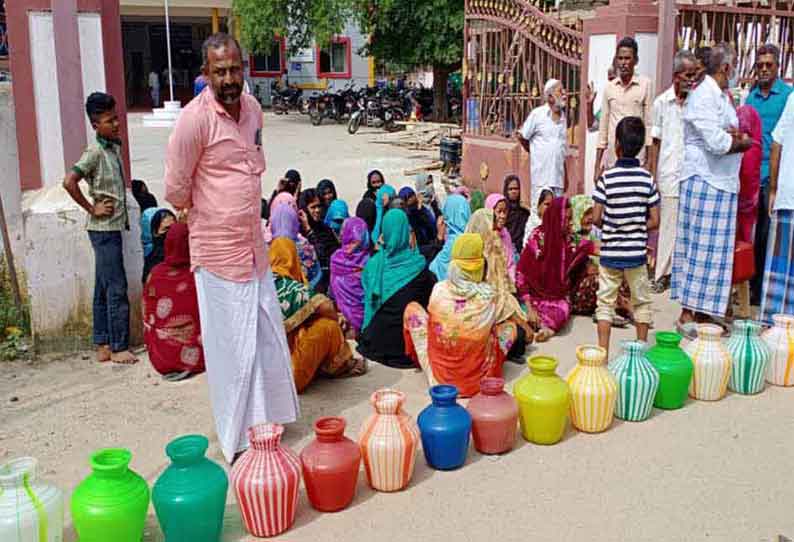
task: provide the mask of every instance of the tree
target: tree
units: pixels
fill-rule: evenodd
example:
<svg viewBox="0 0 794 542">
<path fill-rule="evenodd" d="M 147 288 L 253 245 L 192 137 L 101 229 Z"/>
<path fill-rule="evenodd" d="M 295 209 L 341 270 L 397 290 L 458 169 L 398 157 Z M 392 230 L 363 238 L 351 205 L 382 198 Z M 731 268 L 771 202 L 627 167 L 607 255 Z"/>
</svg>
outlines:
<svg viewBox="0 0 794 542">
<path fill-rule="evenodd" d="M 333 36 L 342 32 L 347 22 L 355 16 L 355 0 L 233 0 L 233 10 L 241 19 L 241 39 L 245 48 L 256 54 L 270 52 L 273 36 L 286 36 L 288 44 L 289 52 L 293 55 L 298 49 L 309 47 L 313 41 L 323 44 L 328 44 Z"/>
<path fill-rule="evenodd" d="M 432 66 L 434 86 L 434 118 L 439 119 L 447 118 L 447 83 L 449 75 L 461 67 L 463 50 L 464 0 L 360 0 L 358 6 L 359 21 L 363 31 L 370 35 L 370 43 L 366 49 L 378 59 L 415 67 Z"/>
<path fill-rule="evenodd" d="M 290 53 L 311 45 L 312 41 L 322 44 L 329 43 L 333 36 L 342 32 L 347 22 L 353 18 L 357 19 L 363 32 L 370 35 L 370 40 L 363 53 L 374 55 L 377 59 L 410 67 L 432 66 L 434 79 L 434 116 L 438 119 L 447 118 L 446 88 L 449 75 L 461 67 L 463 47 L 464 0 L 233 0 L 234 11 L 241 18 L 241 37 L 244 46 L 254 53 L 270 52 L 273 36 L 279 35 L 287 37 Z"/>
</svg>

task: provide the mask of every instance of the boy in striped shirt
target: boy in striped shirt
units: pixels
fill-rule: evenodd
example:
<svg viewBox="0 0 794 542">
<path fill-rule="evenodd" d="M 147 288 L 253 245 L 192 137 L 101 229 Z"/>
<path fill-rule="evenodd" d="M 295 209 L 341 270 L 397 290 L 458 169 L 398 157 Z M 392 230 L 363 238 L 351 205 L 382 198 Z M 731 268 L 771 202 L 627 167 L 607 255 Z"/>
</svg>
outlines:
<svg viewBox="0 0 794 542">
<path fill-rule="evenodd" d="M 647 260 L 646 249 L 649 230 L 657 228 L 659 223 L 659 196 L 651 174 L 641 166 L 636 157 L 645 144 L 645 128 L 641 118 L 629 116 L 622 119 L 616 127 L 616 154 L 618 159 L 614 167 L 604 172 L 597 181 L 593 195 L 594 205 L 594 223 L 601 228 L 601 237 L 598 301 L 596 313 L 599 345 L 608 351 L 612 324 L 619 288 L 624 277 L 629 284 L 638 340 L 647 341 L 648 330 L 652 319 L 650 289 L 646 264 Z"/>
</svg>

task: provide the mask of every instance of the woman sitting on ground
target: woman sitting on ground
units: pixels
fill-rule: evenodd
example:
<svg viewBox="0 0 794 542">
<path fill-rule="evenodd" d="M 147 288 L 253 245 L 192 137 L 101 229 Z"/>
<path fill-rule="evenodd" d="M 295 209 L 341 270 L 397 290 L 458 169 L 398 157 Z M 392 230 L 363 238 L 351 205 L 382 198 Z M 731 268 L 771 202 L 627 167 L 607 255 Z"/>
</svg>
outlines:
<svg viewBox="0 0 794 542">
<path fill-rule="evenodd" d="M 334 183 L 329 179 L 322 179 L 317 186 L 317 193 L 321 199 L 322 210 L 321 217 L 324 221 L 327 212 L 332 202 L 338 199 L 337 192 Z"/>
<path fill-rule="evenodd" d="M 270 209 L 271 213 L 274 207 L 273 203 L 277 196 L 282 193 L 285 192 L 291 195 L 295 198 L 299 195 L 302 182 L 300 174 L 297 170 L 291 169 L 285 173 L 283 178 L 279 180 L 278 185 L 272 194 L 270 199 L 271 203 Z"/>
<path fill-rule="evenodd" d="M 486 200 L 486 208 L 491 209 L 494 215 L 494 229 L 501 240 L 503 247 L 507 265 L 508 274 L 511 280 L 515 282 L 517 258 L 510 233 L 506 227 L 508 212 L 508 205 L 505 196 L 501 194 L 494 193 L 489 195 Z"/>
<path fill-rule="evenodd" d="M 464 398 L 478 393 L 481 379 L 490 376 L 502 377 L 502 366 L 517 334 L 517 324 L 512 320 L 514 313 L 506 306 L 500 306 L 497 294 L 491 286 L 483 281 L 485 272 L 484 243 L 480 235 L 467 233 L 459 236 L 454 243 L 447 278 L 434 286 L 427 311 L 415 303 L 409 304 L 404 315 L 404 326 L 407 346 L 412 358 L 424 371 L 430 385 L 438 383 L 455 385 Z"/>
<path fill-rule="evenodd" d="M 346 220 L 342 228 L 341 235 L 342 247 L 333 254 L 330 265 L 331 276 L 330 289 L 339 310 L 349 324 L 354 339 L 358 334 L 362 325 L 364 313 L 364 292 L 361 280 L 362 273 L 370 254 L 370 238 L 366 223 L 360 218 L 354 217 Z"/>
<path fill-rule="evenodd" d="M 322 270 L 313 245 L 299 233 L 300 225 L 294 198 L 285 192 L 276 197 L 288 196 L 288 200 L 275 206 L 272 212 L 270 230 L 272 239 L 283 237 L 289 239 L 294 242 L 300 259 L 302 270 L 309 283 L 310 288 L 315 289 L 322 279 Z"/>
<path fill-rule="evenodd" d="M 330 259 L 333 253 L 340 247 L 338 239 L 331 228 L 325 224 L 321 218 L 321 201 L 315 189 L 308 189 L 301 192 L 299 202 L 300 210 L 298 214 L 301 227 L 301 232 L 314 247 L 322 270 L 322 277 L 316 288 L 319 293 L 325 293 L 328 287 L 330 272 Z"/>
<path fill-rule="evenodd" d="M 441 247 L 438 241 L 436 222 L 435 217 L 432 211 L 429 207 L 425 206 L 414 190 L 409 187 L 403 187 L 399 193 L 399 198 L 404 201 L 404 210 L 408 216 L 410 225 L 413 232 L 415 234 L 417 246 L 424 257 L 429 263 L 436 255 Z"/>
<path fill-rule="evenodd" d="M 411 244 L 411 232 L 407 216 L 403 210 L 392 209 L 383 218 L 383 243 L 381 249 L 369 259 L 362 274 L 362 283 L 364 291 L 364 314 L 358 348 L 359 352 L 368 359 L 396 368 L 410 368 L 414 363 L 405 355 L 405 344 L 402 331 L 403 314 L 407 305 L 412 302 L 426 306 L 435 283 L 434 275 L 426 270 L 426 260 Z"/>
<path fill-rule="evenodd" d="M 584 265 L 578 267 L 575 273 L 571 277 L 571 292 L 570 297 L 572 314 L 594 316 L 597 304 L 597 293 L 599 284 L 598 275 L 598 255 L 600 242 L 594 230 L 593 221 L 593 202 L 592 197 L 585 195 L 576 195 L 570 199 L 572 211 L 572 238 L 575 247 L 584 241 L 590 241 L 593 245 L 593 252 Z M 626 317 L 631 318 L 632 311 L 631 294 L 628 283 L 624 280 L 619 290 L 616 308 L 620 314 L 614 317 L 613 326 L 624 327 L 628 324 Z"/>
<path fill-rule="evenodd" d="M 147 251 L 146 243 L 144 241 L 144 254 L 145 252 L 142 282 L 145 284 L 151 270 L 165 259 L 165 237 L 170 228 L 176 221 L 176 216 L 169 210 L 161 208 L 152 208 L 145 211 L 147 221 L 143 221 L 147 232 L 148 230 L 151 241 L 151 249 Z M 149 210 L 153 213 L 148 214 Z"/>
<path fill-rule="evenodd" d="M 429 268 L 438 280 L 445 280 L 452 250 L 456 238 L 463 233 L 470 218 L 471 214 L 469 202 L 464 196 L 457 194 L 453 194 L 448 197 L 444 205 L 443 214 L 443 231 L 440 231 L 439 236 L 443 234 L 444 242 L 443 247 L 430 264 Z"/>
<path fill-rule="evenodd" d="M 330 204 L 325 214 L 324 223 L 332 229 L 338 239 L 344 222 L 349 216 L 348 206 L 344 200 L 334 199 Z"/>
<path fill-rule="evenodd" d="M 544 214 L 542 224 L 536 229 L 525 246 L 518 264 L 517 283 L 519 293 L 523 301 L 537 312 L 541 327 L 534 339 L 538 342 L 544 342 L 561 330 L 570 318 L 571 310 L 569 299 L 572 277 L 577 275 L 595 249 L 592 241 L 584 240 L 577 245 L 573 243 L 571 232 L 572 211 L 567 198 L 562 197 L 554 199 Z"/>
<path fill-rule="evenodd" d="M 295 245 L 292 241 L 286 238 L 278 238 L 273 241 L 270 247 L 269 255 L 279 303 L 281 307 L 287 339 L 291 355 L 293 374 L 297 391 L 303 392 L 317 374 L 332 377 L 357 376 L 366 373 L 366 362 L 354 354 L 344 337 L 332 302 L 322 294 L 313 294 L 302 273 Z"/>
<path fill-rule="evenodd" d="M 382 231 L 382 223 L 384 215 L 389 209 L 392 200 L 396 198 L 397 194 L 394 188 L 389 185 L 382 185 L 377 191 L 375 200 L 376 214 L 375 226 L 374 226 L 372 234 L 372 242 L 376 251 L 378 248 Z"/>
<path fill-rule="evenodd" d="M 190 267 L 188 229 L 185 224 L 179 223 L 172 225 L 165 239 L 165 260 L 153 267 L 143 290 L 144 339 L 152 367 L 167 380 L 181 380 L 205 370 L 201 336 L 201 331 L 195 282 Z"/>
<path fill-rule="evenodd" d="M 360 201 L 356 209 L 356 217 L 360 218 L 366 223 L 368 231 L 370 235 L 370 250 L 372 253 L 373 244 L 372 239 L 372 235 L 376 221 L 376 207 L 374 199 L 365 198 Z"/>
<path fill-rule="evenodd" d="M 505 226 L 510 234 L 514 249 L 516 254 L 520 254 L 523 248 L 523 240 L 527 222 L 530 216 L 530 212 L 521 205 L 521 186 L 519 177 L 516 175 L 509 175 L 504 179 L 503 194 L 506 199 L 508 210 L 507 218 Z"/>
<path fill-rule="evenodd" d="M 377 200 L 377 191 L 385 184 L 385 178 L 379 170 L 371 170 L 367 176 L 367 189 L 361 198 L 363 199 Z"/>
<path fill-rule="evenodd" d="M 473 214 L 466 228 L 466 233 L 478 234 L 483 239 L 484 245 L 483 253 L 486 264 L 484 280 L 494 289 L 495 299 L 500 314 L 507 314 L 519 325 L 518 336 L 509 354 L 509 359 L 517 359 L 524 354 L 526 345 L 533 341 L 534 333 L 529 326 L 538 327 L 538 318 L 534 310 L 530 309 L 529 314 L 523 310 L 515 296 L 516 290 L 514 281 L 510 279 L 507 271 L 506 262 L 502 241 L 493 228 L 494 216 L 492 209 L 480 209 Z"/>
<path fill-rule="evenodd" d="M 536 212 L 531 214 L 528 220 L 524 231 L 523 246 L 525 246 L 537 227 L 541 225 L 544 213 L 551 203 L 554 198 L 554 194 L 552 190 L 548 189 L 542 189 L 538 197 L 538 201 L 536 203 Z"/>
</svg>

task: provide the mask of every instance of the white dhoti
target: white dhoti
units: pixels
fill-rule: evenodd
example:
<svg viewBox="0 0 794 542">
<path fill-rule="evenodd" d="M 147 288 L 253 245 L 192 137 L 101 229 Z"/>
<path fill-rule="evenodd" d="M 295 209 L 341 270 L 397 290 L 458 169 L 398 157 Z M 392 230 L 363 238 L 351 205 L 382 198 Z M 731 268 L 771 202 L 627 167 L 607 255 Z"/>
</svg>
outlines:
<svg viewBox="0 0 794 542">
<path fill-rule="evenodd" d="M 261 278 L 242 283 L 225 280 L 199 267 L 195 274 L 203 344 L 211 402 L 220 446 L 227 461 L 231 462 L 235 454 L 248 448 L 247 430 L 251 426 L 262 422 L 293 423 L 299 415 L 299 405 L 291 368 L 291 359 L 272 275 L 269 269 Z"/>
<path fill-rule="evenodd" d="M 672 273 L 672 262 L 676 239 L 679 200 L 678 196 L 662 196 L 660 199 L 660 223 L 658 231 L 658 240 L 655 271 L 655 281 Z"/>
</svg>

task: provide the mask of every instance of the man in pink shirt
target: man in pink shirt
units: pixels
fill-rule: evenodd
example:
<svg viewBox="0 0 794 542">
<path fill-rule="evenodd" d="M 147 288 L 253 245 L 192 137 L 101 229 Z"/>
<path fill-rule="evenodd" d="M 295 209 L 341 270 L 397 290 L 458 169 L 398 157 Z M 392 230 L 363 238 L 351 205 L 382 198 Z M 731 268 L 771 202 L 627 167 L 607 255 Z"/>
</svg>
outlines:
<svg viewBox="0 0 794 542">
<path fill-rule="evenodd" d="M 256 99 L 243 93 L 243 66 L 239 44 L 227 34 L 219 33 L 209 37 L 202 46 L 203 70 L 209 84 L 181 113 L 168 143 L 165 179 L 167 200 L 179 211 L 188 210 L 191 263 L 196 283 L 210 396 L 219 440 L 224 455 L 229 462 L 248 447 L 247 429 L 254 424 L 265 422 L 288 423 L 295 421 L 299 412 L 297 396 L 292 375 L 290 354 L 260 224 L 261 176 L 266 167 L 262 147 L 262 110 Z"/>
</svg>

